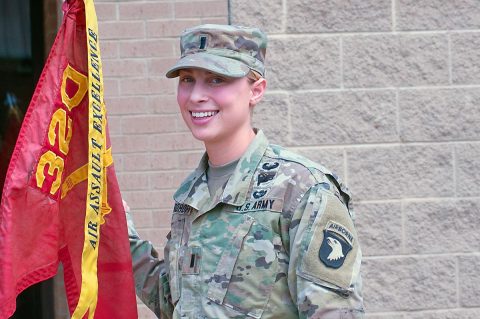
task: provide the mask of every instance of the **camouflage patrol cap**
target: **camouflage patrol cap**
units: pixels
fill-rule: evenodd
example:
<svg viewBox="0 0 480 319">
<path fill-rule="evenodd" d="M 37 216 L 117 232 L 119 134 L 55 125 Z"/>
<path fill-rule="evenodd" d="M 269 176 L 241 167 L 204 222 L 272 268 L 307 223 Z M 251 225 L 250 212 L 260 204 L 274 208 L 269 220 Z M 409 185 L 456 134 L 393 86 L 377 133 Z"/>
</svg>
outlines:
<svg viewBox="0 0 480 319">
<path fill-rule="evenodd" d="M 238 78 L 246 76 L 251 70 L 255 71 L 264 77 L 265 73 L 264 62 L 266 52 L 267 38 L 265 34 L 259 28 L 251 28 L 239 26 L 225 25 L 205 24 L 188 29 L 183 32 L 180 39 L 181 57 L 177 62 L 165 75 L 169 78 L 173 78 L 178 76 L 179 70 L 189 68 L 198 68 L 207 70 L 225 76 Z"/>
</svg>

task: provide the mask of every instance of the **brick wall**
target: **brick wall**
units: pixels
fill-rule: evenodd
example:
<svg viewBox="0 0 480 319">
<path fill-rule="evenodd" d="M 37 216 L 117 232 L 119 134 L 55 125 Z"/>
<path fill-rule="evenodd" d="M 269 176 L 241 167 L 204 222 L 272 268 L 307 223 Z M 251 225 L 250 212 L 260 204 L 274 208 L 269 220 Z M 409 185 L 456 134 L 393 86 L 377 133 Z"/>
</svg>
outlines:
<svg viewBox="0 0 480 319">
<path fill-rule="evenodd" d="M 134 221 L 141 236 L 152 241 L 163 257 L 163 248 L 169 228 L 170 213 L 173 192 L 189 171 L 195 167 L 202 153 L 202 144 L 193 139 L 177 110 L 175 90 L 176 81 L 166 79 L 164 75 L 167 68 L 172 65 L 179 55 L 178 35 L 187 27 L 203 23 L 228 23 L 228 4 L 226 0 L 189 1 L 96 1 L 104 69 L 106 98 L 115 164 L 123 196 L 132 209 Z M 156 318 L 143 304 L 139 304 L 139 319 Z"/>
<path fill-rule="evenodd" d="M 480 318 L 480 114 L 480 4 L 471 0 L 229 0 L 159 1 L 113 1 L 97 1 L 106 88 L 106 96 L 115 163 L 123 195 L 132 208 L 135 222 L 141 235 L 151 240 L 161 252 L 169 226 L 171 195 L 182 178 L 197 164 L 203 146 L 191 138 L 178 113 L 175 100 L 175 82 L 164 78 L 165 69 L 179 56 L 178 35 L 186 27 L 206 22 L 227 23 L 229 15 L 232 23 L 261 26 L 269 35 L 270 40 L 267 52 L 268 95 L 255 112 L 255 123 L 264 129 L 272 141 L 288 146 L 337 171 L 349 185 L 356 198 L 357 226 L 365 257 L 363 264 L 365 302 L 369 318 Z M 140 319 L 154 318 L 144 306 L 139 305 Z"/>
</svg>

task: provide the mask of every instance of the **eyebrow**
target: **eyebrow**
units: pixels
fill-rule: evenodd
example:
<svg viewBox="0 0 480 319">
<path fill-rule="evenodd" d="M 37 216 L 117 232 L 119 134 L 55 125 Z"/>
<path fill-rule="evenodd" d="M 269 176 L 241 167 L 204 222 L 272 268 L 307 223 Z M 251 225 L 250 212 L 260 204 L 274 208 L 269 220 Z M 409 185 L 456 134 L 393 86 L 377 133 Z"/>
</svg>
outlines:
<svg viewBox="0 0 480 319">
<path fill-rule="evenodd" d="M 223 77 L 224 76 L 207 70 L 201 69 L 197 69 L 205 72 L 206 72 L 207 75 L 211 75 Z M 191 74 L 195 72 L 194 71 L 190 69 L 183 69 L 179 70 L 179 73 L 182 72 Z"/>
</svg>

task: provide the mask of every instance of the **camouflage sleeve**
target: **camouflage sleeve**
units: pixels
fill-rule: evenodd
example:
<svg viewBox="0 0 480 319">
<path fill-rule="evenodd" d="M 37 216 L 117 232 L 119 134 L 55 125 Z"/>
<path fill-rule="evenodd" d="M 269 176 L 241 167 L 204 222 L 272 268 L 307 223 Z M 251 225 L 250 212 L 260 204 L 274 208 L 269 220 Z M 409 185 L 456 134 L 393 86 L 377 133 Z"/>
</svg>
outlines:
<svg viewBox="0 0 480 319">
<path fill-rule="evenodd" d="M 331 319 L 346 318 L 351 319 L 364 318 L 364 312 L 361 291 L 360 265 L 362 256 L 352 218 L 346 206 L 333 194 L 327 189 L 333 186 L 322 183 L 312 187 L 301 199 L 294 212 L 289 231 L 289 247 L 290 258 L 288 274 L 288 282 L 292 299 L 296 302 L 300 318 L 314 318 Z"/>
<path fill-rule="evenodd" d="M 170 294 L 169 285 L 165 269 L 165 264 L 163 260 L 159 260 L 158 255 L 151 242 L 141 239 L 135 229 L 132 219 L 127 209 L 126 210 L 130 248 L 132 258 L 133 270 L 135 282 L 136 295 L 155 313 L 158 318 L 172 318 L 173 308 L 169 300 Z"/>
</svg>

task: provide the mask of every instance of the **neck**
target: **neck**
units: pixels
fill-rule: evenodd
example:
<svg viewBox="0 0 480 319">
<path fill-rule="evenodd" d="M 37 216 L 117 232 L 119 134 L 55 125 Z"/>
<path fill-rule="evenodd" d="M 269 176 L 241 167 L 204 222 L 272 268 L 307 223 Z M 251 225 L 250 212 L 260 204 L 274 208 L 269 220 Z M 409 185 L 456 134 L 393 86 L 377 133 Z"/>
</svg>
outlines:
<svg viewBox="0 0 480 319">
<path fill-rule="evenodd" d="M 255 134 L 251 126 L 249 129 L 238 133 L 236 135 L 229 138 L 218 141 L 206 143 L 205 144 L 206 151 L 208 155 L 210 163 L 215 166 L 224 165 L 240 158 L 244 154 L 251 142 L 255 138 Z"/>
</svg>

